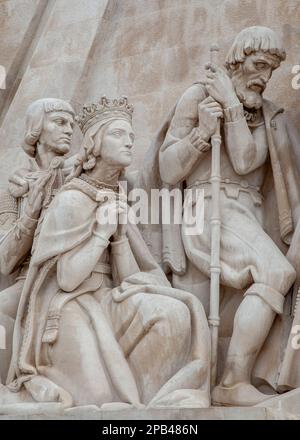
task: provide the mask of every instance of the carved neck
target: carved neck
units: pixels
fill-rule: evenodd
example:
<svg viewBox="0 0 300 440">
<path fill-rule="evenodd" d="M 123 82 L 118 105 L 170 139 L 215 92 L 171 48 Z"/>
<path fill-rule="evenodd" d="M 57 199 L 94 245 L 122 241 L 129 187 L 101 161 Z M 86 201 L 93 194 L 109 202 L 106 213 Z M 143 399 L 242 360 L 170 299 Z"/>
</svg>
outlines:
<svg viewBox="0 0 300 440">
<path fill-rule="evenodd" d="M 95 166 L 92 170 L 89 171 L 85 171 L 86 175 L 94 179 L 110 185 L 117 185 L 119 181 L 119 178 L 122 172 L 122 168 L 111 165 L 101 160 L 98 160 Z"/>
<path fill-rule="evenodd" d="M 38 144 L 36 151 L 35 160 L 38 166 L 41 170 L 47 170 L 49 167 L 53 159 L 59 155 L 54 151 L 43 144 Z"/>
</svg>

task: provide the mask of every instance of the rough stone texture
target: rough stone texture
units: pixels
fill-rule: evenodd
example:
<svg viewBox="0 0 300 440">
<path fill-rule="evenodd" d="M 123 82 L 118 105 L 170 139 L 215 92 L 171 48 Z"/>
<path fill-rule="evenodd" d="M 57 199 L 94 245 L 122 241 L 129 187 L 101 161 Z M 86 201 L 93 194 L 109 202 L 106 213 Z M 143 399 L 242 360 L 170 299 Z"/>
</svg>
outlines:
<svg viewBox="0 0 300 440">
<path fill-rule="evenodd" d="M 297 415 L 300 417 L 300 389 L 295 390 L 291 391 L 284 394 L 274 397 L 263 403 L 256 405 L 256 407 L 264 407 L 273 410 L 283 411 L 284 412 Z"/>
<path fill-rule="evenodd" d="M 162 421 L 173 420 L 184 420 L 188 421 L 197 420 L 286 420 L 298 420 L 300 416 L 296 414 L 279 409 L 263 408 L 254 407 L 250 408 L 235 407 L 229 408 L 190 409 L 172 409 L 140 410 L 112 411 L 102 411 L 94 406 L 71 409 L 62 414 L 56 414 L 50 413 L 44 414 L 32 412 L 32 414 L 22 414 L 22 412 L 16 415 L 0 415 L 0 421 L 3 420 L 100 420 L 104 421 L 115 420 L 158 420 Z"/>
<path fill-rule="evenodd" d="M 20 149 L 25 109 L 32 100 L 47 96 L 59 97 L 70 101 L 77 110 L 84 101 L 93 100 L 104 93 L 110 96 L 128 95 L 136 108 L 135 127 L 137 137 L 135 159 L 132 165 L 134 169 L 139 168 L 148 145 L 164 117 L 186 87 L 201 77 L 201 68 L 209 57 L 209 45 L 217 40 L 221 47 L 220 58 L 221 62 L 235 34 L 246 26 L 262 24 L 268 26 L 282 34 L 289 58 L 274 75 L 266 97 L 290 110 L 291 120 L 298 121 L 297 92 L 291 88 L 292 66 L 298 63 L 297 28 L 300 12 L 299 2 L 265 1 L 250 2 L 246 1 L 167 1 L 126 0 L 122 2 L 110 0 L 90 0 L 85 3 L 67 0 L 51 0 L 47 2 L 5 2 L 1 18 L 7 15 L 11 21 L 4 30 L 5 49 L 2 63 L 8 71 L 7 88 L 0 96 L 0 143 L 1 172 L 0 186 L 5 186 L 9 173 L 24 160 Z M 297 408 L 299 397 L 297 393 L 273 398 L 269 408 L 233 409 L 214 408 L 203 412 L 199 410 L 183 411 L 124 411 L 104 412 L 92 407 L 72 409 L 64 413 L 55 413 L 48 407 L 48 417 L 71 418 L 179 418 L 232 419 L 245 418 L 265 419 L 284 418 L 297 418 L 300 412 Z M 11 12 L 19 6 L 26 9 L 21 26 L 19 14 Z M 33 404 L 31 414 L 32 418 L 45 418 L 43 410 L 36 412 Z M 79 144 L 80 137 L 78 129 L 73 144 L 73 152 Z M 16 405 L 15 417 L 26 418 L 21 407 L 19 413 Z M 16 33 L 16 29 L 22 28 L 22 32 Z"/>
<path fill-rule="evenodd" d="M 94 40 L 96 31 L 101 22 L 101 18 L 107 4 L 107 0 L 82 2 L 72 0 L 72 9 L 69 0 L 49 1 L 43 15 L 42 28 L 35 48 L 26 66 L 26 70 L 22 78 L 9 107 L 2 116 L 3 122 L 0 131 L 0 136 L 3 140 L 1 144 L 1 161 L 7 163 L 1 172 L 1 183 L 5 182 L 11 171 L 10 166 L 19 166 L 25 158 L 18 147 L 22 141 L 22 136 L 24 128 L 24 112 L 32 100 L 44 97 L 64 97 L 67 101 L 73 98 L 77 85 L 77 81 L 81 74 L 89 54 L 90 47 Z M 10 44 L 5 49 L 10 52 Z"/>
<path fill-rule="evenodd" d="M 222 60 L 236 33 L 246 26 L 257 25 L 269 26 L 282 34 L 288 55 L 287 60 L 275 74 L 267 97 L 291 110 L 293 120 L 299 120 L 299 110 L 297 104 L 298 92 L 291 88 L 292 66 L 299 63 L 299 33 L 300 5 L 297 0 L 287 2 L 280 0 L 253 1 L 245 0 L 214 0 L 210 1 L 188 0 L 88 0 L 84 2 L 69 0 L 50 1 L 22 0 L 11 0 L 1 3 L 1 20 L 5 20 L 5 26 L 0 26 L 0 64 L 9 67 L 18 56 L 24 63 L 18 83 L 1 115 L 3 121 L 0 131 L 1 185 L 5 185 L 8 172 L 19 164 L 23 157 L 18 147 L 22 139 L 24 112 L 29 103 L 41 97 L 55 97 L 72 100 L 73 106 L 103 94 L 112 95 L 128 94 L 136 109 L 135 124 L 137 134 L 136 151 L 133 169 L 140 164 L 151 139 L 160 124 L 162 117 L 167 113 L 183 90 L 201 77 L 201 68 L 209 56 L 209 45 L 216 40 L 221 46 L 220 60 Z M 43 11 L 42 18 L 36 32 L 28 32 L 33 29 L 32 19 Z M 25 45 L 25 33 L 33 44 Z M 78 145 L 78 132 L 73 144 Z M 5 93 L 0 89 L 0 101 Z"/>
<path fill-rule="evenodd" d="M 0 3 L 0 64 L 5 68 L 6 74 L 6 91 L 1 91 L 0 100 L 0 111 L 1 109 L 0 121 L 9 107 L 12 98 L 18 87 L 24 73 L 26 66 L 26 62 L 32 53 L 36 39 L 39 22 L 45 12 L 47 1 L 31 0 L 20 1 L 8 0 Z"/>
<path fill-rule="evenodd" d="M 111 411 L 101 411 L 95 407 L 87 407 L 85 408 L 77 408 L 68 410 L 64 414 L 56 415 L 50 413 L 44 414 L 36 414 L 26 415 L 21 413 L 17 415 L 1 415 L 0 420 L 49 420 L 53 419 L 58 420 L 163 420 L 251 420 L 263 420 L 274 419 L 281 416 L 275 412 L 271 413 L 264 408 L 220 408 L 177 410 L 173 409 L 141 410 Z"/>
<path fill-rule="evenodd" d="M 300 413 L 293 408 L 282 408 L 274 406 L 266 407 L 248 407 L 250 408 L 234 407 L 229 408 L 223 407 L 213 407 L 205 409 L 192 408 L 190 409 L 155 409 L 141 410 L 141 409 L 106 411 L 93 406 L 79 407 L 69 409 L 60 413 L 51 411 L 51 404 L 46 404 L 48 409 L 44 413 L 36 411 L 34 407 L 29 412 L 27 407 L 25 414 L 22 407 L 19 412 L 15 407 L 14 415 L 10 414 L 9 409 L 6 413 L 4 410 L 0 416 L 0 420 L 87 420 L 159 420 L 163 421 L 170 420 L 234 420 L 298 420 L 300 417 Z"/>
<path fill-rule="evenodd" d="M 80 150 L 81 164 L 76 167 L 77 177 L 66 184 L 63 155 L 69 152 L 75 112 L 65 101 L 48 98 L 34 102 L 27 113 L 27 122 L 31 135 L 26 137 L 28 154 L 34 156 L 35 166 L 23 175 L 25 186 L 21 197 L 15 197 L 14 202 L 18 207 L 13 225 L 3 237 L 0 247 L 0 270 L 2 274 L 11 273 L 19 267 L 25 282 L 20 279 L 0 296 L 0 327 L 7 329 L 7 349 L 0 353 L 0 379 L 8 384 L 12 383 L 13 378 L 8 367 L 10 350 L 12 346 L 11 368 L 17 365 L 29 393 L 12 392 L 0 384 L 0 409 L 8 404 L 29 403 L 29 409 L 33 399 L 38 402 L 63 402 L 65 407 L 93 404 L 107 410 L 131 406 L 206 408 L 210 406 L 210 334 L 204 310 L 200 302 L 190 293 L 173 289 L 143 241 L 135 224 L 129 224 L 124 207 L 121 227 L 119 200 L 126 195 L 118 187 L 119 175 L 131 164 L 134 133 L 132 127 L 132 107 L 125 98 L 109 100 L 104 96 L 95 111 L 83 108 L 78 123 L 84 135 L 83 146 Z M 23 355 L 28 349 L 30 353 L 28 359 L 35 359 L 30 367 L 23 368 Z M 108 219 L 119 211 L 118 223 L 105 221 L 108 207 Z M 39 360 L 46 347 L 51 348 L 44 360 Z M 38 373 L 28 380 L 28 368 Z M 93 144 L 89 153 L 85 147 L 92 139 Z M 14 329 L 11 328 L 11 318 L 15 318 Z M 26 320 L 26 331 L 21 330 Z M 28 269 L 22 262 L 27 259 Z M 39 124 L 43 128 L 33 130 Z M 50 258 L 54 264 L 49 266 Z"/>
</svg>

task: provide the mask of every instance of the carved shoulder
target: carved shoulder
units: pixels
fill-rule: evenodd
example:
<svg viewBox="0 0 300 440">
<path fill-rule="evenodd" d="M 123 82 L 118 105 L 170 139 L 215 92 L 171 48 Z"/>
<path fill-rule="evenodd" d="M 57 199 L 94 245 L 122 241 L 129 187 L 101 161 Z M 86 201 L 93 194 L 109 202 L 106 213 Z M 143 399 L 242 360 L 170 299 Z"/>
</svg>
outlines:
<svg viewBox="0 0 300 440">
<path fill-rule="evenodd" d="M 186 90 L 179 100 L 177 105 L 173 121 L 176 125 L 185 126 L 193 126 L 196 119 L 198 119 L 198 104 L 204 100 L 206 96 L 206 92 L 204 87 L 199 84 L 194 84 Z"/>
<path fill-rule="evenodd" d="M 78 190 L 70 189 L 58 193 L 49 209 L 50 213 L 55 212 L 57 216 L 61 217 L 62 223 L 75 224 L 82 222 L 87 220 L 96 207 L 97 203 L 91 199 L 88 195 Z"/>
</svg>

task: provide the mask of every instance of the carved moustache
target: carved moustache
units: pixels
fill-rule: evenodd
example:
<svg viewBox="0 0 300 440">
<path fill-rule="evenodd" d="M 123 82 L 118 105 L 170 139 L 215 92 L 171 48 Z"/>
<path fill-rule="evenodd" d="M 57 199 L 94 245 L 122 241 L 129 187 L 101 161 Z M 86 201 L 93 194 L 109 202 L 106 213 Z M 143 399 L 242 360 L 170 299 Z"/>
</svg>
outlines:
<svg viewBox="0 0 300 440">
<path fill-rule="evenodd" d="M 262 80 L 254 79 L 256 80 L 251 80 L 247 82 L 247 88 L 248 88 L 256 92 L 261 94 L 265 89 L 266 87 L 266 83 L 265 81 L 261 79 Z"/>
</svg>

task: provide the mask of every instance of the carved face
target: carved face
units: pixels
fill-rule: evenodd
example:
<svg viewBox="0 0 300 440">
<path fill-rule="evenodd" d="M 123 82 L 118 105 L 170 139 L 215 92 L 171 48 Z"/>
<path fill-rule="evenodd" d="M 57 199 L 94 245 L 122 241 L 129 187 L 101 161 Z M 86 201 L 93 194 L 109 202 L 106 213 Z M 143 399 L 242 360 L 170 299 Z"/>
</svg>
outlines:
<svg viewBox="0 0 300 440">
<path fill-rule="evenodd" d="M 278 61 L 277 57 L 269 53 L 264 53 L 259 51 L 247 56 L 244 62 L 239 65 L 236 70 L 233 71 L 232 76 L 232 81 L 238 97 L 245 107 L 259 109 L 262 105 L 262 94 L 271 76 L 274 69 L 278 67 Z"/>
<path fill-rule="evenodd" d="M 118 166 L 124 168 L 130 165 L 132 161 L 132 148 L 134 140 L 134 133 L 131 124 L 125 120 L 116 120 L 110 123 L 106 128 L 103 135 L 101 145 L 101 156 L 102 160 L 111 165 Z"/>
<path fill-rule="evenodd" d="M 39 139 L 39 143 L 43 145 L 48 149 L 55 152 L 58 155 L 63 155 L 69 152 L 70 148 L 71 138 L 73 133 L 74 119 L 70 113 L 62 111 L 53 111 L 45 114 L 42 131 Z"/>
</svg>

